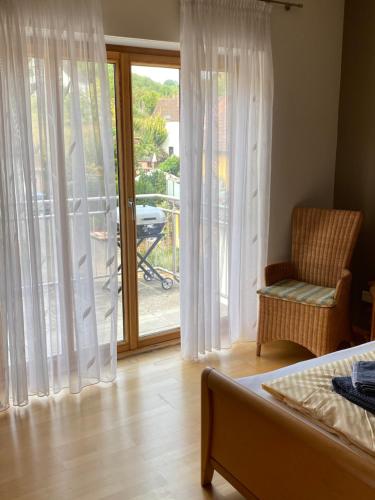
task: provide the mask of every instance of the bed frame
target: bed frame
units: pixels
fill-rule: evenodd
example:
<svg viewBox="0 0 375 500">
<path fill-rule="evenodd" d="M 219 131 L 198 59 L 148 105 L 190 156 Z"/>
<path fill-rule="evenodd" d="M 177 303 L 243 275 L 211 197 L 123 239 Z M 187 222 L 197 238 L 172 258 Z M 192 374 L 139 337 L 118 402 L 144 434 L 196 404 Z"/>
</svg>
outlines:
<svg viewBox="0 0 375 500">
<path fill-rule="evenodd" d="M 375 461 L 346 447 L 324 433 L 245 388 L 236 382 L 211 368 L 206 368 L 202 374 L 202 443 L 201 482 L 204 487 L 210 485 L 215 470 L 230 482 L 241 494 L 250 499 L 291 500 L 305 500 L 328 499 L 347 500 L 355 498 L 363 500 L 373 500 L 375 496 Z"/>
</svg>

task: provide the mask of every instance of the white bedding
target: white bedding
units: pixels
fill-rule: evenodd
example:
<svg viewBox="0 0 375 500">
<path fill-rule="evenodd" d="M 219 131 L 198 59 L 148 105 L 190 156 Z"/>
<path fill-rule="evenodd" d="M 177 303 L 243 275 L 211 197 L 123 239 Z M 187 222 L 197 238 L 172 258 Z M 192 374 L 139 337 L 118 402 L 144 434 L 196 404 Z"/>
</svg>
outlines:
<svg viewBox="0 0 375 500">
<path fill-rule="evenodd" d="M 365 344 L 352 348 L 339 351 L 323 356 L 298 363 L 270 372 L 258 375 L 237 379 L 237 382 L 251 391 L 257 394 L 263 398 L 280 407 L 285 411 L 292 414 L 301 420 L 307 422 L 321 432 L 333 439 L 338 441 L 342 444 L 369 458 L 375 462 L 375 460 L 371 457 L 355 446 L 340 438 L 335 435 L 330 433 L 295 410 L 294 410 L 276 399 L 260 387 L 263 383 L 268 382 L 277 378 L 296 373 L 321 365 L 350 357 L 354 355 L 364 353 L 375 349 L 375 342 L 370 342 Z"/>
</svg>

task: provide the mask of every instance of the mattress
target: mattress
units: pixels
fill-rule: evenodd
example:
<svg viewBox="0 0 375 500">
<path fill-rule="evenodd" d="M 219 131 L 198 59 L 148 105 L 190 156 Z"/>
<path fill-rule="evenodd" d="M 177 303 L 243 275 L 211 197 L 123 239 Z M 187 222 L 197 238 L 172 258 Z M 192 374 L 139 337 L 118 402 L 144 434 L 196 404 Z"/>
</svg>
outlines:
<svg viewBox="0 0 375 500">
<path fill-rule="evenodd" d="M 322 433 L 339 442 L 359 454 L 364 455 L 375 463 L 375 459 L 342 437 L 340 437 L 328 431 L 315 422 L 275 398 L 261 387 L 263 383 L 267 383 L 275 379 L 288 375 L 297 373 L 325 364 L 337 361 L 359 354 L 375 350 L 375 342 L 370 342 L 365 344 L 352 348 L 339 351 L 323 356 L 298 363 L 270 372 L 258 375 L 238 379 L 237 382 L 246 388 L 275 405 L 282 408 L 286 412 L 294 415 L 295 417 L 312 426 Z"/>
</svg>

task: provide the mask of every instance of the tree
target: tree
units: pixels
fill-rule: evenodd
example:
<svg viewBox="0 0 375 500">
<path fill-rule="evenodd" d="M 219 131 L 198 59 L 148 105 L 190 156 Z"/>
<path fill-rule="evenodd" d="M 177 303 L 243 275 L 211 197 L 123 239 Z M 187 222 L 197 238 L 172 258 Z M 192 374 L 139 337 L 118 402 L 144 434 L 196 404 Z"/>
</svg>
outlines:
<svg viewBox="0 0 375 500">
<path fill-rule="evenodd" d="M 141 87 L 133 89 L 133 114 L 135 117 L 139 117 L 151 115 L 154 111 L 157 103 L 161 95 L 152 90 L 146 89 Z"/>
<path fill-rule="evenodd" d="M 142 76 L 132 72 L 132 83 L 133 105 L 133 116 L 140 116 L 151 115 L 154 111 L 158 100 L 162 97 L 172 97 L 178 95 L 179 91 L 179 84 L 177 81 L 167 80 L 163 83 L 159 83 L 146 76 Z"/>
<path fill-rule="evenodd" d="M 179 177 L 180 175 L 180 159 L 179 157 L 175 155 L 170 155 L 164 162 L 160 163 L 159 168 L 161 170 L 164 172 L 169 173 L 175 176 Z"/>
<path fill-rule="evenodd" d="M 179 94 L 179 81 L 167 80 L 162 84 L 148 77 L 132 73 L 133 116 L 134 138 L 135 136 L 134 152 L 135 160 L 137 164 L 143 161 L 151 161 L 152 157 L 155 155 L 158 162 L 164 161 L 168 155 L 162 147 L 168 136 L 165 119 L 164 118 L 153 114 L 159 100 L 164 97 L 173 97 Z"/>
<path fill-rule="evenodd" d="M 177 96 L 179 93 L 179 82 L 178 82 L 174 80 L 166 80 L 163 85 L 163 92 L 164 90 L 166 96 L 171 97 Z"/>
<path fill-rule="evenodd" d="M 151 172 L 142 172 L 136 180 L 135 184 L 136 194 L 166 194 L 167 189 L 166 178 L 165 173 L 158 169 L 156 169 Z M 147 202 L 152 205 L 156 203 L 153 202 Z"/>
<path fill-rule="evenodd" d="M 168 137 L 168 133 L 166 127 L 166 122 L 164 118 L 158 115 L 152 115 L 142 120 L 141 128 L 143 133 L 142 140 L 146 143 L 152 143 L 158 147 L 162 146 Z"/>
<path fill-rule="evenodd" d="M 135 144 L 135 159 L 137 163 L 143 160 L 150 160 L 154 154 L 155 154 L 158 161 L 163 160 L 166 154 L 163 150 L 162 147 L 168 136 L 165 119 L 159 116 L 152 115 L 142 118 L 138 118 L 134 119 L 134 129 L 137 140 Z"/>
</svg>

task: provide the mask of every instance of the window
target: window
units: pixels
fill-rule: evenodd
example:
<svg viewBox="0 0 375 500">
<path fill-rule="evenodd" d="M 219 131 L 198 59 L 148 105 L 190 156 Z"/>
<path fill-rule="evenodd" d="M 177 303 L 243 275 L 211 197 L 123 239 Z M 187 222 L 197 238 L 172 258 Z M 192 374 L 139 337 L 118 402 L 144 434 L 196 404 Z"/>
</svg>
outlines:
<svg viewBox="0 0 375 500">
<path fill-rule="evenodd" d="M 108 58 L 114 135 L 118 162 L 119 234 L 118 240 L 121 263 L 119 270 L 121 285 L 119 289 L 119 303 L 123 304 L 123 320 L 119 318 L 119 330 L 126 333 L 119 333 L 119 351 L 135 350 L 179 338 L 180 313 L 179 308 L 179 235 L 180 215 L 179 112 L 179 57 L 175 52 L 153 51 L 147 52 L 135 49 L 111 47 L 108 51 Z"/>
</svg>

